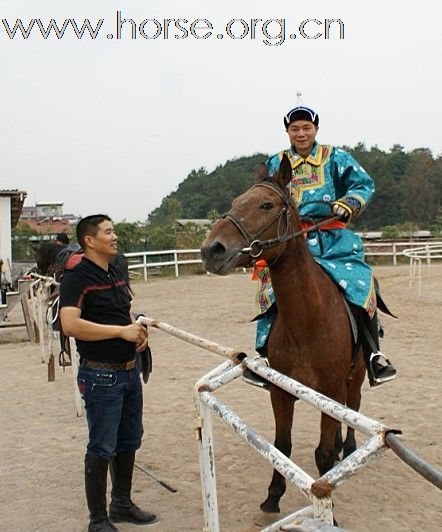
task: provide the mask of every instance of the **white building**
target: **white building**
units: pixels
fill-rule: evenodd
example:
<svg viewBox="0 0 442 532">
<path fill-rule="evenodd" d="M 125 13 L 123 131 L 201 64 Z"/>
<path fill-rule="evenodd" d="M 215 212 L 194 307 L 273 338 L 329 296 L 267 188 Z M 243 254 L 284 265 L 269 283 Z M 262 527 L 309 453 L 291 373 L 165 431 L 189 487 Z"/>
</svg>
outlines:
<svg viewBox="0 0 442 532">
<path fill-rule="evenodd" d="M 13 190 L 0 190 L 0 257 L 3 261 L 4 265 L 4 272 L 8 281 L 11 282 L 12 249 L 11 236 L 11 229 L 16 226 L 21 214 L 23 206 L 27 193 L 23 191 Z"/>
</svg>

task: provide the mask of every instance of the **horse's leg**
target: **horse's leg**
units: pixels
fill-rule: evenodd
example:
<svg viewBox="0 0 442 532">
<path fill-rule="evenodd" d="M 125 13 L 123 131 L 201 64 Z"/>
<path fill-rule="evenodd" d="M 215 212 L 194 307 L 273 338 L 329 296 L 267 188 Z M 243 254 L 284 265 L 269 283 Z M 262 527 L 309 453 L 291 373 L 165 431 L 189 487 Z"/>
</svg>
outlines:
<svg viewBox="0 0 442 532">
<path fill-rule="evenodd" d="M 365 377 L 365 367 L 361 353 L 359 353 L 353 373 L 352 378 L 348 386 L 347 406 L 355 411 L 359 411 L 361 400 L 361 387 Z M 353 428 L 348 427 L 345 441 L 343 445 L 343 458 L 345 458 L 355 451 L 357 447 L 355 436 L 355 432 Z"/>
<path fill-rule="evenodd" d="M 321 416 L 321 435 L 319 444 L 315 451 L 315 460 L 320 476 L 321 476 L 331 469 L 334 465 L 335 459 L 335 444 L 336 434 L 340 424 L 340 422 L 322 413 Z"/>
<path fill-rule="evenodd" d="M 341 453 L 343 449 L 342 428 L 342 423 L 338 428 L 336 432 L 335 441 L 335 461 L 339 461 L 340 459 L 340 453 Z M 348 431 L 347 434 L 348 436 Z"/>
<path fill-rule="evenodd" d="M 275 447 L 286 456 L 290 457 L 292 447 L 291 438 L 291 433 L 293 421 L 294 403 L 294 397 L 281 389 L 272 385 L 270 390 L 272 406 L 275 420 Z M 280 511 L 279 502 L 286 489 L 286 480 L 280 473 L 274 470 L 273 477 L 268 489 L 268 498 L 259 506 L 263 512 L 274 513 Z"/>
</svg>

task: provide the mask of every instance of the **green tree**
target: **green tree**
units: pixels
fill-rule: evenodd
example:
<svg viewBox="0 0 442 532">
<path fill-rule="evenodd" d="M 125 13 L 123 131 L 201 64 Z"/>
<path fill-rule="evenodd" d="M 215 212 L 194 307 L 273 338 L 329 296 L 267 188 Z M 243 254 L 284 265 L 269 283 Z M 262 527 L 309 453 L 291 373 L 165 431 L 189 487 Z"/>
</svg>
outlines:
<svg viewBox="0 0 442 532">
<path fill-rule="evenodd" d="M 382 237 L 384 238 L 395 239 L 399 237 L 400 235 L 400 231 L 398 227 L 396 226 L 388 226 L 381 228 Z"/>
<path fill-rule="evenodd" d="M 138 222 L 131 223 L 129 222 L 123 221 L 115 224 L 115 231 L 118 237 L 118 250 L 123 253 L 139 251 L 145 250 L 148 238 L 146 225 Z"/>
<path fill-rule="evenodd" d="M 220 218 L 220 216 L 219 212 L 215 209 L 212 209 L 208 211 L 207 215 L 207 219 L 209 219 L 212 225 Z"/>
<path fill-rule="evenodd" d="M 31 244 L 30 238 L 34 236 L 38 236 L 42 234 L 24 222 L 19 222 L 17 226 L 12 229 L 12 259 L 16 261 L 25 260 L 33 260 L 35 257 L 35 251 Z"/>
<path fill-rule="evenodd" d="M 159 250 L 176 249 L 176 235 L 173 226 L 169 225 L 153 225 L 148 227 L 147 236 L 147 250 Z"/>
</svg>

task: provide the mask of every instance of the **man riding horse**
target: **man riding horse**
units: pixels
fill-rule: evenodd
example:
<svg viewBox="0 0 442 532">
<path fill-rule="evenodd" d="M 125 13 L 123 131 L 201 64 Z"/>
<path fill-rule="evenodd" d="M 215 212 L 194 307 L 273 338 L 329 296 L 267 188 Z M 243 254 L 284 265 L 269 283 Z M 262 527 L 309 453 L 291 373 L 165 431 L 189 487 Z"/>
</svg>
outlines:
<svg viewBox="0 0 442 532">
<path fill-rule="evenodd" d="M 315 231 L 311 231 L 306 238 L 309 249 L 315 259 L 336 284 L 340 286 L 344 297 L 351 309 L 359 330 L 359 341 L 362 347 L 370 384 L 374 386 L 396 378 L 396 369 L 379 350 L 379 326 L 377 316 L 377 294 L 372 270 L 364 260 L 363 244 L 358 235 L 346 227 L 359 216 L 375 192 L 373 180 L 355 159 L 347 152 L 334 146 L 318 144 L 315 139 L 319 129 L 319 115 L 313 110 L 304 106 L 297 106 L 284 116 L 284 124 L 291 146 L 268 159 L 266 165 L 270 174 L 277 172 L 284 154 L 288 156 L 292 169 L 292 180 L 289 186 L 306 229 L 330 216 L 330 208 L 335 218 Z M 257 298 L 260 314 L 257 319 L 256 348 L 265 361 L 267 340 L 277 310 L 268 267 L 265 261 L 257 261 L 253 275 L 259 282 Z M 266 384 L 254 373 L 246 370 L 244 374 L 247 382 L 261 386 Z"/>
</svg>

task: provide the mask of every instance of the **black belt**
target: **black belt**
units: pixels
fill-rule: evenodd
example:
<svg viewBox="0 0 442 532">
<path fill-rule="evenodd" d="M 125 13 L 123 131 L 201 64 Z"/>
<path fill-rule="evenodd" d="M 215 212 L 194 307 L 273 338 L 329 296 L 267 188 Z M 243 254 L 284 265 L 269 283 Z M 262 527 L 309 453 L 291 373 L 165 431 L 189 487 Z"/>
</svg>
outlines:
<svg viewBox="0 0 442 532">
<path fill-rule="evenodd" d="M 115 363 L 98 361 L 94 361 L 82 358 L 81 361 L 81 365 L 92 368 L 99 369 L 107 369 L 117 371 L 126 371 L 135 368 L 136 364 L 135 359 L 125 362 Z"/>
</svg>

